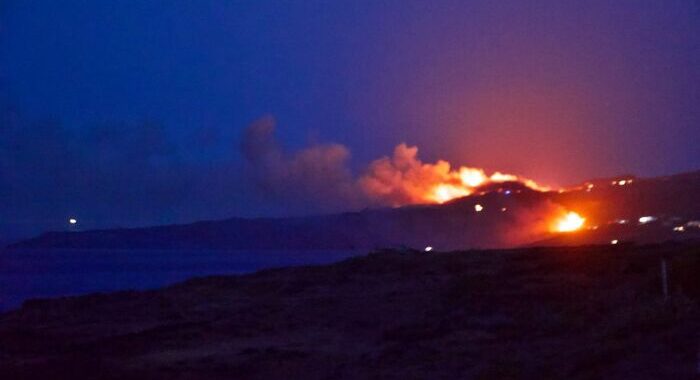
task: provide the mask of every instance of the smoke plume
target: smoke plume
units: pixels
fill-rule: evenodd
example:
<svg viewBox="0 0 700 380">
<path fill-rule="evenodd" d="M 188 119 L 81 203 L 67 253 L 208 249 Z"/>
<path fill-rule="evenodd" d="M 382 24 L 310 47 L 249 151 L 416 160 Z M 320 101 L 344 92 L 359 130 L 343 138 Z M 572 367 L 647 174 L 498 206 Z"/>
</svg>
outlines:
<svg viewBox="0 0 700 380">
<path fill-rule="evenodd" d="M 441 203 L 471 194 L 478 188 L 493 183 L 516 181 L 534 189 L 543 189 L 533 181 L 513 175 L 496 172 L 488 176 L 482 169 L 467 167 L 453 168 L 449 162 L 440 160 L 434 163 L 424 163 L 418 157 L 418 148 L 402 143 L 396 146 L 392 156 L 386 156 L 372 161 L 357 179 L 353 177 L 348 167 L 350 152 L 345 146 L 337 144 L 314 145 L 293 153 L 285 152 L 276 139 L 274 118 L 267 116 L 252 123 L 244 132 L 241 149 L 248 164 L 249 175 L 261 191 L 269 197 L 290 200 L 310 199 L 327 204 L 338 204 L 345 207 L 372 206 L 398 206 L 423 203 Z"/>
<path fill-rule="evenodd" d="M 359 187 L 367 197 L 379 203 L 394 206 L 417 203 L 426 202 L 426 194 L 431 194 L 436 185 L 441 183 L 456 185 L 458 181 L 451 172 L 449 163 L 441 160 L 434 164 L 424 163 L 417 158 L 418 148 L 402 143 L 395 147 L 392 157 L 383 157 L 372 162 L 365 173 L 358 181 Z"/>
<path fill-rule="evenodd" d="M 355 184 L 347 164 L 351 154 L 345 146 L 337 144 L 324 144 L 316 145 L 291 153 L 285 152 L 275 138 L 276 121 L 272 116 L 266 116 L 252 123 L 244 132 L 241 148 L 248 165 L 248 175 L 263 194 L 273 198 L 283 198 L 290 201 L 299 201 L 310 200 L 327 205 L 343 204 L 348 205 L 358 205 L 361 201 L 361 196 L 355 190 Z"/>
</svg>

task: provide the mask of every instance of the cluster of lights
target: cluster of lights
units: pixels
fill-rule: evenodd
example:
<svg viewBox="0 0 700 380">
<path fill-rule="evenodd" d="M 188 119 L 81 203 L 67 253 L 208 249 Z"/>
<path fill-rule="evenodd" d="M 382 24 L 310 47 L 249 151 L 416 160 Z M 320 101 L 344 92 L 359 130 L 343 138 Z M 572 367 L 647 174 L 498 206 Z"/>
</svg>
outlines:
<svg viewBox="0 0 700 380">
<path fill-rule="evenodd" d="M 633 179 L 623 179 L 621 180 L 615 180 L 610 183 L 614 186 L 623 186 L 628 185 L 633 183 Z"/>
<path fill-rule="evenodd" d="M 671 229 L 676 232 L 683 232 L 687 231 L 692 228 L 696 228 L 700 229 L 700 221 L 693 220 L 683 224 L 676 225 Z M 650 215 L 645 215 L 647 216 L 642 216 L 637 219 L 639 225 L 644 225 L 659 221 L 659 217 Z M 623 225 L 629 223 L 629 219 L 617 219 L 607 223 L 610 224 L 619 224 Z M 666 221 L 668 223 L 676 223 L 681 219 L 677 218 L 672 218 Z"/>
<path fill-rule="evenodd" d="M 642 216 L 638 218 L 638 223 L 641 224 L 646 224 L 657 221 L 659 217 L 653 216 L 648 215 L 646 216 Z M 608 223 L 610 223 L 624 225 L 629 223 L 629 219 L 616 219 L 611 222 Z"/>
<path fill-rule="evenodd" d="M 700 221 L 694 220 L 688 222 L 684 225 L 679 225 L 674 227 L 672 231 L 680 232 L 684 232 L 688 230 L 689 229 L 695 228 L 700 229 Z"/>
</svg>

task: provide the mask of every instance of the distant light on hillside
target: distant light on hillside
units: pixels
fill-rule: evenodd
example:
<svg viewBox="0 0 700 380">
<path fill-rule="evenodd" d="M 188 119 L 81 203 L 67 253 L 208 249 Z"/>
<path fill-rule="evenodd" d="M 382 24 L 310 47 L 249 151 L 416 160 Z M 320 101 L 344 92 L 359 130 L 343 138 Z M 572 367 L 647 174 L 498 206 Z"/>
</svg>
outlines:
<svg viewBox="0 0 700 380">
<path fill-rule="evenodd" d="M 69 224 L 73 225 L 77 224 L 77 219 L 73 218 L 69 218 L 68 223 L 69 221 Z"/>
<path fill-rule="evenodd" d="M 644 224 L 656 221 L 657 219 L 656 217 L 652 216 L 643 216 L 638 219 L 638 220 L 640 224 Z"/>
<path fill-rule="evenodd" d="M 616 180 L 611 183 L 614 186 L 623 186 L 628 185 L 633 183 L 633 179 L 624 179 L 620 180 Z"/>
</svg>

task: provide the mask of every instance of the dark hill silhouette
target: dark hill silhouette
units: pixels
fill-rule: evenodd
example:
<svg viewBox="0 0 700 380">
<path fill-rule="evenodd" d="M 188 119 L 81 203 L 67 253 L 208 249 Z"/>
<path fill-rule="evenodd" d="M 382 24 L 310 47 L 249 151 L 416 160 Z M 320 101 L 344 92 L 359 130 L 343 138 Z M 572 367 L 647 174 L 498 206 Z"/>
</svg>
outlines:
<svg viewBox="0 0 700 380">
<path fill-rule="evenodd" d="M 22 308 L 0 316 L 0 379 L 428 379 L 697 379 L 697 365 L 700 291 L 698 246 L 687 242 L 645 246 L 612 246 L 560 247 L 438 253 L 386 251 L 325 266 L 274 269 L 242 276 L 216 276 L 194 279 L 159 290 L 123 292 L 27 301 Z M 659 273 L 660 258 L 667 257 L 670 275 L 668 298 L 664 300 Z"/>
<path fill-rule="evenodd" d="M 661 241 L 699 237 L 700 228 L 691 224 L 679 232 L 672 229 L 700 219 L 700 171 L 671 176 L 643 179 L 627 176 L 589 181 L 574 190 L 563 192 L 536 192 L 518 183 L 505 183 L 484 188 L 479 193 L 443 204 L 367 210 L 330 215 L 289 218 L 228 219 L 158 227 L 46 233 L 38 237 L 13 244 L 9 248 L 200 249 L 359 249 L 406 246 L 416 248 L 431 246 L 441 249 L 453 249 L 469 247 L 509 247 L 542 241 L 548 244 L 581 244 L 606 242 L 619 236 L 626 241 Z M 575 234 L 553 235 L 532 227 L 547 223 L 552 211 L 559 207 L 576 211 L 587 217 L 587 225 L 597 229 Z M 639 226 L 638 217 L 647 215 L 654 216 L 657 221 Z M 474 212 L 476 203 L 484 207 L 483 212 Z M 623 226 L 614 222 L 623 220 L 628 222 Z M 623 179 L 626 185 L 612 184 Z"/>
</svg>

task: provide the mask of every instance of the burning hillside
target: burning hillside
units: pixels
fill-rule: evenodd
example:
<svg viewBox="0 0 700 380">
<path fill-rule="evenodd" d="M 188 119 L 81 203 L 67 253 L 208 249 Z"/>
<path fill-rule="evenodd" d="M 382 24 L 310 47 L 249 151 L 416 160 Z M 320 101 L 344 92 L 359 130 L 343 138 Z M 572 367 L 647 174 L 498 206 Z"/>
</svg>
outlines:
<svg viewBox="0 0 700 380">
<path fill-rule="evenodd" d="M 394 149 L 393 157 L 385 157 L 372 162 L 366 172 L 359 180 L 360 189 L 371 198 L 393 206 L 411 204 L 444 203 L 453 199 L 470 195 L 476 192 L 479 188 L 496 183 L 519 182 L 534 190 L 545 191 L 549 188 L 539 185 L 535 181 L 514 175 L 497 172 L 487 175 L 483 169 L 463 166 L 455 169 L 448 161 L 440 160 L 433 164 L 429 163 L 424 163 L 417 157 L 418 147 L 408 145 L 401 143 Z"/>
<path fill-rule="evenodd" d="M 487 174 L 484 169 L 465 166 L 456 166 L 444 160 L 433 163 L 423 162 L 418 156 L 418 147 L 402 143 L 396 146 L 392 155 L 373 160 L 355 179 L 347 165 L 351 151 L 341 144 L 319 144 L 310 146 L 295 152 L 286 152 L 275 137 L 275 120 L 271 117 L 265 117 L 251 124 L 244 133 L 242 151 L 248 162 L 249 174 L 261 191 L 269 196 L 282 198 L 286 201 L 294 197 L 308 198 L 313 195 L 315 203 L 326 202 L 341 204 L 346 207 L 387 206 L 394 207 L 419 204 L 439 204 L 476 193 L 482 187 L 510 182 L 516 182 L 536 191 L 548 191 L 549 187 L 541 185 L 530 179 L 515 175 L 498 172 Z"/>
<path fill-rule="evenodd" d="M 510 247 L 535 243 L 564 244 L 574 241 L 578 244 L 679 239 L 695 238 L 700 232 L 700 207 L 695 196 L 700 190 L 700 174 L 696 173 L 656 179 L 639 179 L 628 176 L 587 182 L 572 188 L 552 190 L 527 178 L 465 166 L 455 167 L 446 161 L 426 163 L 418 159 L 418 148 L 402 144 L 398 145 L 391 156 L 375 160 L 356 178 L 346 165 L 350 151 L 338 144 L 314 146 L 292 153 L 283 152 L 274 137 L 274 119 L 264 119 L 250 126 L 243 140 L 243 152 L 250 165 L 250 172 L 263 193 L 281 196 L 285 199 L 301 196 L 313 198 L 317 202 L 335 201 L 345 209 L 363 209 L 363 211 L 292 218 L 232 219 L 183 225 L 147 228 L 46 234 L 38 238 L 19 243 L 17 247 L 108 248 L 325 249 L 360 249 L 397 246 L 417 248 L 456 249 L 468 247 Z"/>
<path fill-rule="evenodd" d="M 276 123 L 273 117 L 265 117 L 251 124 L 245 131 L 243 136 L 242 151 L 247 160 L 250 177 L 264 195 L 289 202 L 295 199 L 308 199 L 315 204 L 336 204 L 338 208 L 391 207 L 418 205 L 443 204 L 458 198 L 500 190 L 507 196 L 514 190 L 509 190 L 514 184 L 530 191 L 545 192 L 551 189 L 528 178 L 501 172 L 487 173 L 484 169 L 466 166 L 456 166 L 444 160 L 431 163 L 422 161 L 418 156 L 418 147 L 401 143 L 394 148 L 393 154 L 372 161 L 357 177 L 353 176 L 347 164 L 351 153 L 347 147 L 337 144 L 316 144 L 294 152 L 285 151 L 275 136 Z M 569 221 L 567 225 L 551 226 L 561 218 L 565 218 L 570 211 L 556 206 L 552 215 L 546 215 L 548 226 L 541 226 L 540 231 L 570 231 L 581 226 L 573 224 Z"/>
<path fill-rule="evenodd" d="M 359 186 L 367 196 L 394 207 L 412 204 L 441 204 L 478 193 L 482 195 L 493 191 L 508 197 L 513 191 L 521 192 L 520 188 L 542 193 L 551 191 L 550 188 L 539 184 L 533 180 L 516 175 L 497 172 L 488 175 L 483 169 L 463 166 L 454 169 L 448 161 L 440 160 L 433 164 L 420 161 L 417 156 L 418 147 L 401 144 L 395 148 L 393 157 L 385 157 L 372 162 L 365 175 L 359 179 Z M 537 222 L 523 222 L 531 233 L 557 232 L 574 232 L 584 227 L 585 218 L 578 213 L 567 209 L 560 205 L 548 205 L 537 212 L 536 218 Z M 475 204 L 475 212 L 482 212 L 485 208 L 480 204 Z M 546 222 L 546 227 L 539 222 L 543 218 Z M 500 208 L 501 212 L 508 212 L 507 208 Z M 559 194 L 570 190 L 560 189 Z"/>
<path fill-rule="evenodd" d="M 208 249 L 366 249 L 401 246 L 422 249 L 430 247 L 440 250 L 470 247 L 510 247 L 531 244 L 560 245 L 601 244 L 696 239 L 700 238 L 700 206 L 695 195 L 700 191 L 700 171 L 677 176 L 652 179 L 635 179 L 631 185 L 613 185 L 610 181 L 596 182 L 592 188 L 584 185 L 563 191 L 536 191 L 518 182 L 496 183 L 479 188 L 474 194 L 440 204 L 366 209 L 362 211 L 296 218 L 231 219 L 161 227 L 75 232 L 54 232 L 16 244 L 14 248 L 109 248 Z"/>
</svg>

